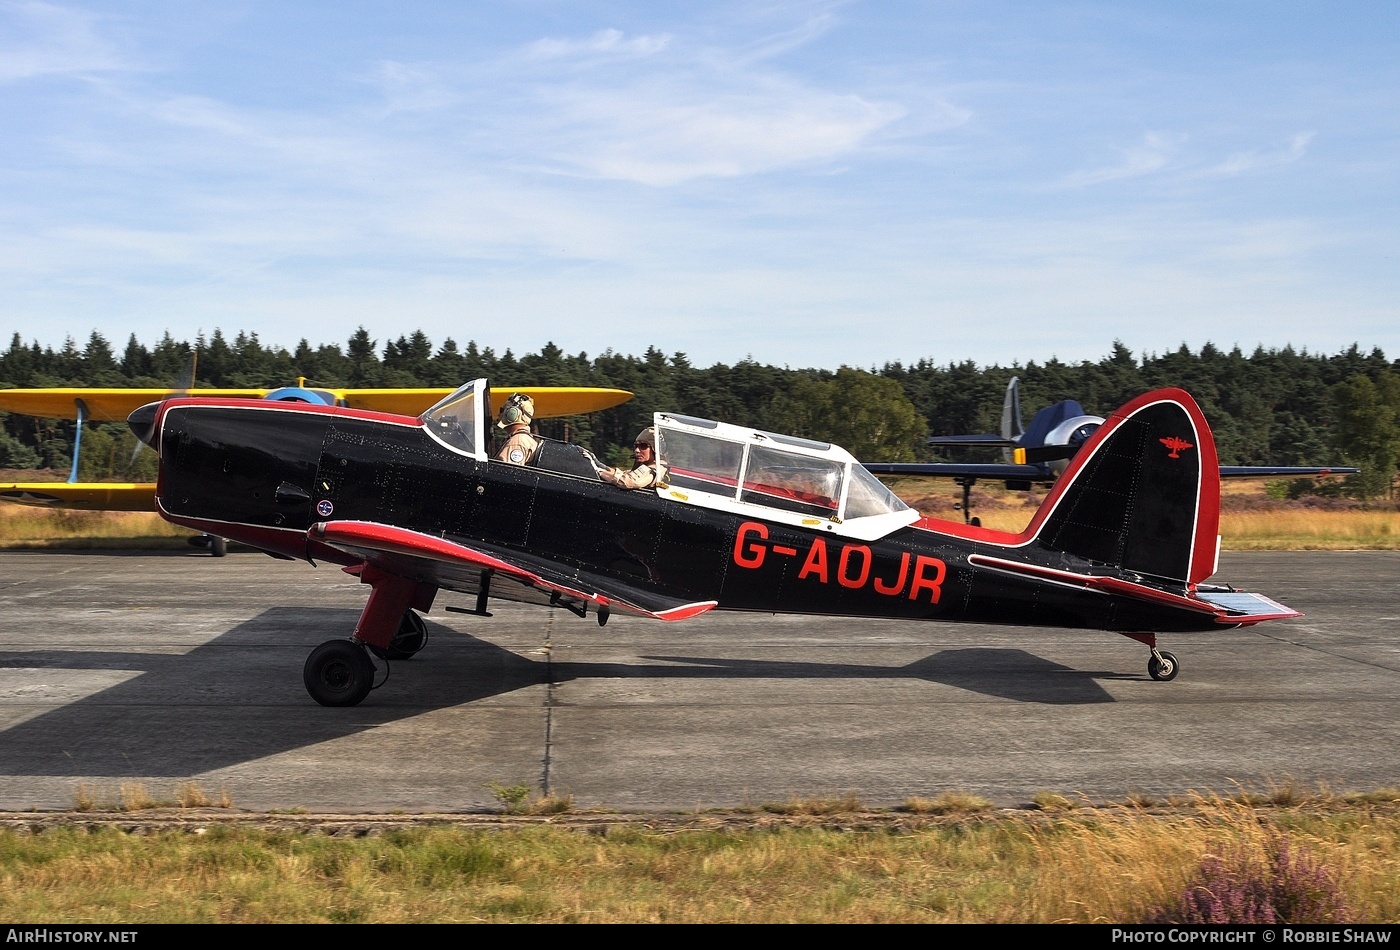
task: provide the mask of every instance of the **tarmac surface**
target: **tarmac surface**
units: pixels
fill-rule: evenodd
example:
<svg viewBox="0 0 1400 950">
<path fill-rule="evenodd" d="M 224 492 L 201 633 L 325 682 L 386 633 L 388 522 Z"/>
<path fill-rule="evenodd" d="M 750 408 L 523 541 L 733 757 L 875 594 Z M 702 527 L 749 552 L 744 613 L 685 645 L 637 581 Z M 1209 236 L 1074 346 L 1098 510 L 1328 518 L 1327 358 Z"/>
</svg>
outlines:
<svg viewBox="0 0 1400 950">
<path fill-rule="evenodd" d="M 369 590 L 338 570 L 240 552 L 219 559 L 195 553 L 0 552 L 0 810 L 69 809 L 80 792 L 114 800 L 134 782 L 155 798 L 170 798 L 187 782 L 242 809 L 358 813 L 472 812 L 500 807 L 495 788 L 527 784 L 535 794 L 571 795 L 575 807 L 646 813 L 753 805 L 853 794 L 874 808 L 957 790 L 1015 807 L 1046 791 L 1098 801 L 1298 785 L 1338 792 L 1400 786 L 1400 640 L 1400 552 L 1226 553 L 1215 580 L 1262 593 L 1307 614 L 1303 619 L 1211 633 L 1162 636 L 1160 645 L 1179 656 L 1183 672 L 1171 683 L 1148 678 L 1146 647 L 1108 632 L 715 613 L 675 625 L 615 615 L 605 628 L 567 612 L 493 601 L 491 619 L 443 611 L 473 604 L 445 591 L 427 618 L 430 640 L 418 658 L 392 664 L 387 682 L 357 708 L 321 708 L 305 693 L 301 666 L 316 644 L 349 635 Z"/>
</svg>

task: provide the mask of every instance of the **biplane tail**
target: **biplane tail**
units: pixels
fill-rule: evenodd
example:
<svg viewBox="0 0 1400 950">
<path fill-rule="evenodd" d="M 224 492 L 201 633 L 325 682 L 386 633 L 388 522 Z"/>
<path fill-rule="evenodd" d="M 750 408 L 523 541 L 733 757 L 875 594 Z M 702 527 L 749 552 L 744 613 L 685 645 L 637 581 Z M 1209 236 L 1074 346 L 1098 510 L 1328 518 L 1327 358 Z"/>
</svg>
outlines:
<svg viewBox="0 0 1400 950">
<path fill-rule="evenodd" d="M 1123 568 L 1138 574 L 1194 586 L 1215 573 L 1218 548 L 1219 498 L 1218 460 L 1212 434 L 1196 401 L 1181 389 L 1161 389 L 1136 398 L 1111 415 L 1076 454 L 1039 511 L 1030 529 L 1041 547 Z"/>
</svg>

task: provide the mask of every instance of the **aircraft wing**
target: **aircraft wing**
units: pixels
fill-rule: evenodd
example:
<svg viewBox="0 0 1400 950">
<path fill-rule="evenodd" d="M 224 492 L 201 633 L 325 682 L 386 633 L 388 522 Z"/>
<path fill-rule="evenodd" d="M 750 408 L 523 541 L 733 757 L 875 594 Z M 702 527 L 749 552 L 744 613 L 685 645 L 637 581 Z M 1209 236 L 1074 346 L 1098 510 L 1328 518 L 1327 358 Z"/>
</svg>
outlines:
<svg viewBox="0 0 1400 950">
<path fill-rule="evenodd" d="M 499 406 L 514 392 L 528 393 L 534 402 L 536 418 L 550 418 L 588 413 L 613 407 L 631 399 L 633 394 L 624 390 L 580 387 L 491 387 L 492 406 Z M 384 389 L 332 390 L 351 407 L 416 416 L 455 390 L 449 389 Z"/>
<path fill-rule="evenodd" d="M 874 475 L 967 478 L 1003 479 L 1013 481 L 1053 481 L 1053 474 L 1041 466 L 1004 463 L 879 463 L 867 462 L 861 464 Z"/>
<path fill-rule="evenodd" d="M 92 483 L 36 482 L 0 484 L 0 501 L 42 507 L 87 510 L 154 511 L 156 483 Z"/>
<path fill-rule="evenodd" d="M 942 446 L 963 447 L 978 447 L 985 446 L 1014 448 L 1020 445 L 1017 441 L 993 434 L 982 434 L 978 435 L 950 435 L 929 437 L 925 444 Z"/>
<path fill-rule="evenodd" d="M 85 418 L 89 421 L 125 421 L 135 409 L 152 402 L 156 402 L 177 394 L 173 389 L 95 388 L 53 388 L 49 389 L 0 389 L 0 411 L 50 418 L 76 419 L 78 415 L 76 400 L 81 399 L 87 410 Z M 260 398 L 272 390 L 258 389 L 188 389 L 188 395 L 216 397 Z"/>
<path fill-rule="evenodd" d="M 1342 475 L 1355 474 L 1359 470 L 1353 467 L 1317 467 L 1295 466 L 1220 466 L 1220 477 L 1225 478 L 1273 478 Z"/>
<path fill-rule="evenodd" d="M 461 544 L 448 539 L 375 522 L 341 521 L 320 523 L 309 529 L 309 538 L 362 559 L 390 573 L 460 591 L 476 592 L 499 577 L 550 596 L 549 602 L 591 603 L 600 608 L 614 608 L 664 621 L 686 620 L 716 607 L 716 601 L 690 602 L 607 578 L 580 571 L 551 560 L 482 544 Z M 507 599 L 523 599 L 493 588 L 492 593 Z"/>
<path fill-rule="evenodd" d="M 179 393 L 172 389 L 74 388 L 0 390 L 0 411 L 51 418 L 76 419 L 78 415 L 77 401 L 81 400 L 86 409 L 85 417 L 90 421 L 124 421 L 137 408 L 178 394 L 196 397 L 262 399 L 275 390 L 247 388 L 198 388 Z M 535 418 L 548 418 L 586 413 L 616 406 L 632 398 L 632 393 L 614 389 L 578 387 L 537 387 L 533 388 L 492 388 L 492 404 L 498 404 L 515 391 L 529 392 L 535 404 Z M 322 389 L 349 407 L 416 416 L 455 390 L 444 388 L 418 388 L 414 389 Z"/>
<path fill-rule="evenodd" d="M 1010 481 L 1053 481 L 1053 473 L 1036 465 L 1003 463 L 879 463 L 867 462 L 862 465 L 876 476 L 919 476 L 930 477 L 1002 479 Z M 1280 478 L 1355 474 L 1358 469 L 1350 467 L 1273 466 L 1219 466 L 1220 478 Z"/>
</svg>

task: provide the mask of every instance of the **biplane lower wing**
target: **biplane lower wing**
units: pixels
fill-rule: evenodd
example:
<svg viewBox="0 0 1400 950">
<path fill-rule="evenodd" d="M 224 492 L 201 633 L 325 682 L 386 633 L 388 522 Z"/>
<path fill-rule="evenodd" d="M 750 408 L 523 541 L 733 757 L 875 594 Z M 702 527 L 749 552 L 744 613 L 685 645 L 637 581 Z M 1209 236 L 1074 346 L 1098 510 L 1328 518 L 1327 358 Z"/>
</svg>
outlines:
<svg viewBox="0 0 1400 950">
<path fill-rule="evenodd" d="M 688 620 L 717 606 L 715 601 L 689 602 L 580 571 L 572 571 L 549 560 L 489 546 L 468 546 L 440 537 L 380 523 L 343 521 L 314 524 L 308 533 L 310 539 L 360 559 L 388 573 L 453 590 L 480 594 L 484 587 L 503 599 L 534 601 L 538 598 L 514 596 L 489 586 L 494 578 L 509 580 L 546 596 L 545 602 L 555 605 L 594 605 L 600 609 L 616 609 L 664 621 Z"/>
<path fill-rule="evenodd" d="M 156 483 L 92 483 L 37 482 L 0 484 L 0 501 L 39 507 L 85 510 L 130 511 L 154 512 Z"/>
</svg>

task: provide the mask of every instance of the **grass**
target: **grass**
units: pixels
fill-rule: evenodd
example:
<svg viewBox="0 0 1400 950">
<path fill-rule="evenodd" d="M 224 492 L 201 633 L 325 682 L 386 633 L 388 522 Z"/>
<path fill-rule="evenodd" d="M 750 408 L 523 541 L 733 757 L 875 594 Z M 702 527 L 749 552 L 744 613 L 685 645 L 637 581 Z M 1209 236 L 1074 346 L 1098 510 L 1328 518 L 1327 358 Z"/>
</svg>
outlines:
<svg viewBox="0 0 1400 950">
<path fill-rule="evenodd" d="M 144 783 L 125 781 L 118 784 L 115 791 L 102 787 L 95 787 L 85 782 L 79 783 L 74 791 L 73 810 L 77 812 L 112 812 L 131 813 L 164 808 L 232 808 L 232 801 L 227 790 L 222 790 L 212 798 L 199 784 L 190 782 L 181 783 L 175 790 L 172 798 L 160 799 L 152 796 Z"/>
<path fill-rule="evenodd" d="M 901 814 L 886 824 L 809 817 L 806 823 L 770 817 L 766 826 L 726 827 L 709 814 L 682 821 L 561 827 L 537 821 L 494 828 L 406 827 L 360 836 L 236 827 L 190 819 L 181 830 L 134 832 L 72 825 L 40 831 L 0 829 L 0 918 L 16 923 L 285 922 L 1140 922 L 1177 904 L 1212 859 L 1227 856 L 1243 867 L 1266 867 L 1281 844 L 1338 895 L 1351 924 L 1400 920 L 1400 789 L 1344 796 L 1295 791 L 1291 805 L 1260 804 L 1258 794 L 1193 795 L 1164 811 L 1122 804 L 1008 811 L 960 808 L 943 816 Z"/>
<path fill-rule="evenodd" d="M 195 532 L 166 522 L 153 512 L 110 512 L 55 509 L 0 503 L 0 545 L 8 549 L 171 547 L 183 546 Z"/>
</svg>

